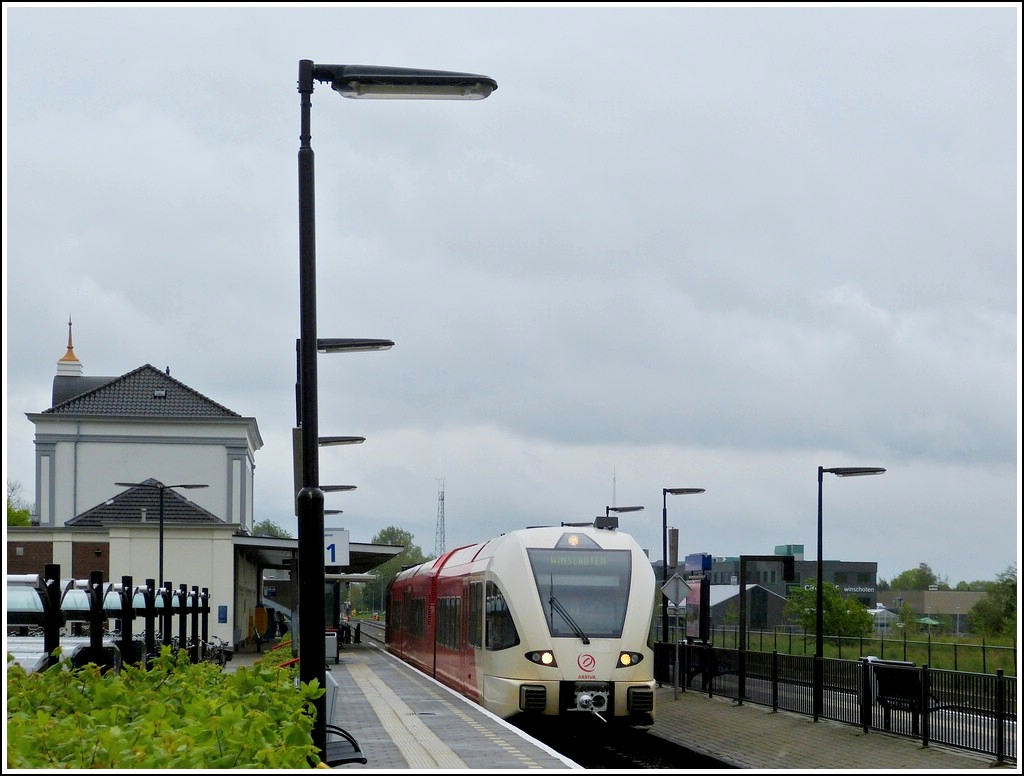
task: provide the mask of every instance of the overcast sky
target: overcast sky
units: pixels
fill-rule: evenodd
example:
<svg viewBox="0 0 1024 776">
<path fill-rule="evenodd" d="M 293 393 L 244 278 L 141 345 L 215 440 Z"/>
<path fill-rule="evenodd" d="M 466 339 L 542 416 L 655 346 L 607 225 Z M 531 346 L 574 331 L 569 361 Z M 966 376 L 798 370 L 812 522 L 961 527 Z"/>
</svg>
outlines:
<svg viewBox="0 0 1024 776">
<path fill-rule="evenodd" d="M 4 4 L 4 473 L 34 499 L 33 413 L 45 411 L 72 317 L 75 349 L 87 375 L 120 375 L 149 363 L 258 424 L 265 445 L 255 456 L 255 519 L 274 521 L 294 534 L 291 428 L 295 423 L 295 342 L 299 332 L 297 163 L 300 105 L 296 85 L 299 60 L 464 71 L 492 76 L 499 89 L 481 102 L 348 101 L 318 83 L 310 113 L 315 156 L 319 337 L 392 338 L 392 351 L 319 357 L 320 434 L 366 436 L 365 444 L 321 450 L 321 482 L 358 487 L 326 498 L 357 543 L 392 524 L 407 529 L 426 554 L 435 551 L 441 489 L 447 550 L 528 525 L 589 520 L 612 506 L 645 506 L 620 522 L 660 560 L 663 488 L 703 487 L 705 494 L 668 497 L 668 525 L 680 528 L 680 553 L 768 554 L 781 544 L 802 544 L 816 558 L 818 466 L 880 466 L 883 477 L 824 480 L 825 558 L 875 562 L 886 580 L 925 562 L 946 581 L 993 579 L 1020 556 L 1020 5 L 912 7 L 487 6 L 48 7 Z"/>
</svg>

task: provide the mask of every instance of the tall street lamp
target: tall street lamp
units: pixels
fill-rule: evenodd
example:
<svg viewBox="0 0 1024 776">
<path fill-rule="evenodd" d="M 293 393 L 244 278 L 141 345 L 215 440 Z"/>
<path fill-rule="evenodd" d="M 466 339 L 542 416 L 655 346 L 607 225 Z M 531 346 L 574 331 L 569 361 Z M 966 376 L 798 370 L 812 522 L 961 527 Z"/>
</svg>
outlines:
<svg viewBox="0 0 1024 776">
<path fill-rule="evenodd" d="M 343 96 L 353 98 L 404 99 L 484 99 L 497 88 L 497 82 L 488 77 L 464 73 L 374 66 L 317 64 L 310 60 L 299 60 L 298 91 L 300 95 L 300 147 L 298 153 L 299 242 L 300 286 L 300 382 L 302 486 L 297 497 L 299 584 L 300 621 L 299 625 L 300 681 L 310 683 L 316 680 L 321 688 L 326 688 L 324 538 L 324 496 L 319 484 L 318 448 L 316 278 L 314 164 L 310 130 L 311 95 L 316 81 L 328 83 Z M 326 695 L 314 701 L 316 715 L 312 732 L 313 743 L 322 753 L 326 751 Z"/>
<path fill-rule="evenodd" d="M 830 473 L 840 477 L 875 475 L 884 473 L 887 469 L 875 467 L 844 467 L 824 468 L 819 465 L 817 474 L 818 488 L 817 523 L 817 569 L 816 592 L 816 644 L 814 664 L 814 684 L 813 717 L 816 722 L 823 711 L 823 630 L 824 626 L 823 595 L 824 582 L 823 577 L 822 485 L 824 473 Z"/>
<path fill-rule="evenodd" d="M 667 522 L 667 495 L 680 495 L 697 494 L 705 492 L 705 488 L 663 488 L 663 555 L 662 588 L 667 582 L 668 578 L 667 571 L 668 567 Z M 668 625 L 668 598 L 662 591 L 662 641 L 667 641 Z"/>
<path fill-rule="evenodd" d="M 210 487 L 206 484 L 182 484 L 166 485 L 156 480 L 151 479 L 144 482 L 135 483 L 125 482 L 116 482 L 115 486 L 126 487 L 138 487 L 154 489 L 159 492 L 159 534 L 158 557 L 158 577 L 157 584 L 161 585 L 165 582 L 164 573 L 164 491 L 168 489 L 196 489 Z"/>
</svg>

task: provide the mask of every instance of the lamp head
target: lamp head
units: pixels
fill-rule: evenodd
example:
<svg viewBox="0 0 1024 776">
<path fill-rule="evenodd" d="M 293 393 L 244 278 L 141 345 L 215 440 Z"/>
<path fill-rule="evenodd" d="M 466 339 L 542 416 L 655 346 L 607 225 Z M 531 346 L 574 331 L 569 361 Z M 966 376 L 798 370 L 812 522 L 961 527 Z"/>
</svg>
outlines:
<svg viewBox="0 0 1024 776">
<path fill-rule="evenodd" d="M 835 467 L 833 468 L 826 468 L 822 469 L 823 472 L 833 474 L 839 477 L 860 476 L 874 475 L 884 473 L 887 469 L 876 467 Z"/>
<path fill-rule="evenodd" d="M 345 338 L 317 338 L 317 351 L 321 353 L 328 353 L 362 351 L 379 351 L 388 350 L 396 344 L 391 340 L 387 339 Z"/>
<path fill-rule="evenodd" d="M 481 100 L 489 96 L 497 87 L 496 81 L 486 76 L 456 72 L 363 65 L 332 65 L 314 64 L 313 79 L 330 83 L 332 88 L 343 96 L 350 98 L 375 99 L 444 99 Z"/>
<path fill-rule="evenodd" d="M 691 494 L 697 494 L 705 492 L 705 488 L 664 488 L 663 491 L 664 494 L 678 495 Z"/>
</svg>

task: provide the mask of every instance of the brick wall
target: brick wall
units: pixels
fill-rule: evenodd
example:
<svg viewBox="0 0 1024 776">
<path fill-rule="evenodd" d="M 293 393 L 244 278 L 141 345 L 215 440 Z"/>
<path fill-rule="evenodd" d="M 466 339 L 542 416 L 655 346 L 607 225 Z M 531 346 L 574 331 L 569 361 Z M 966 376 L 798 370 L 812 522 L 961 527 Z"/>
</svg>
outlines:
<svg viewBox="0 0 1024 776">
<path fill-rule="evenodd" d="M 97 570 L 103 572 L 103 581 L 110 581 L 109 576 L 109 546 L 108 542 L 89 541 L 85 542 L 74 542 L 72 546 L 72 577 L 76 579 L 88 579 L 92 571 Z"/>
<path fill-rule="evenodd" d="M 53 562 L 53 542 L 25 542 L 7 541 L 7 558 L 6 573 L 13 574 L 43 574 L 45 570 L 45 565 Z"/>
</svg>

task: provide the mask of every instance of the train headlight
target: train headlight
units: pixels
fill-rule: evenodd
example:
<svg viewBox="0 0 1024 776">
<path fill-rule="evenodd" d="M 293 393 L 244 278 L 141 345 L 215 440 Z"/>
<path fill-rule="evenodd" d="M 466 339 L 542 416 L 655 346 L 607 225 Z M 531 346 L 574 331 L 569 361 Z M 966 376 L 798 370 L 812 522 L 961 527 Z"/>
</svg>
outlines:
<svg viewBox="0 0 1024 776">
<path fill-rule="evenodd" d="M 643 659 L 642 653 L 636 652 L 624 651 L 619 654 L 617 663 L 617 667 L 627 667 L 635 665 L 641 662 Z"/>
<path fill-rule="evenodd" d="M 553 652 L 546 650 L 539 651 L 534 651 L 526 653 L 525 657 L 530 661 L 539 665 L 550 667 L 557 667 L 557 663 L 554 656 Z"/>
</svg>

